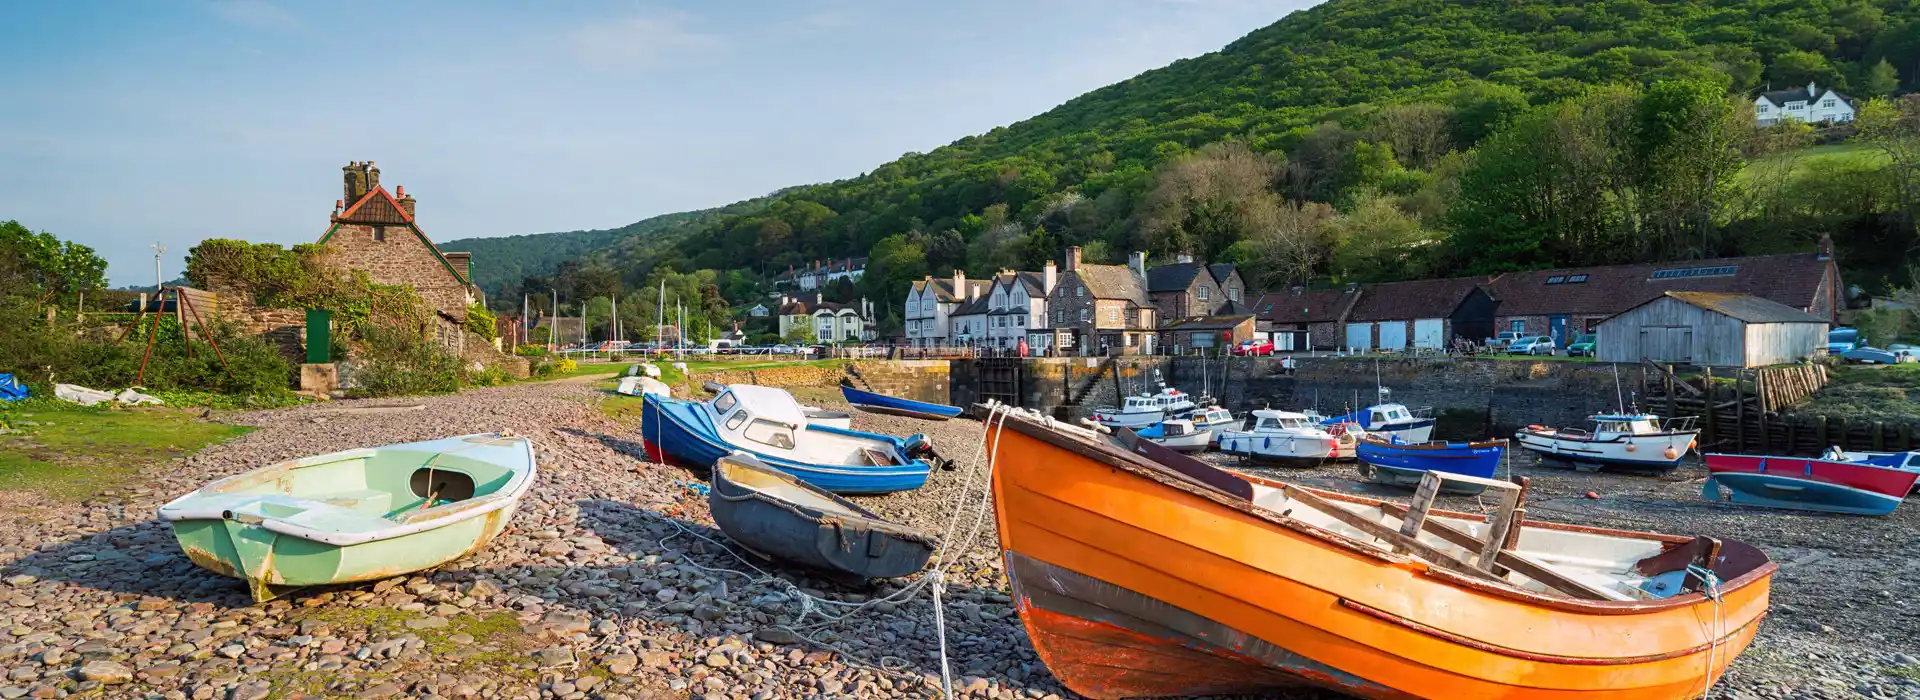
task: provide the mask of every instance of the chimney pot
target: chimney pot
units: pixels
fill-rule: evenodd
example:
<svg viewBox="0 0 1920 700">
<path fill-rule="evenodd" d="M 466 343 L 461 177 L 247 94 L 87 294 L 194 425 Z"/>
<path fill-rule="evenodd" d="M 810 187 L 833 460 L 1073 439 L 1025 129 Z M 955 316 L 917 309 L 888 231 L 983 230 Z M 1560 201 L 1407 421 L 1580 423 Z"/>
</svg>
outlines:
<svg viewBox="0 0 1920 700">
<path fill-rule="evenodd" d="M 1146 267 L 1147 253 L 1144 251 L 1135 251 L 1129 255 L 1129 266 L 1134 274 L 1138 277 L 1144 279 L 1146 275 Z"/>
<path fill-rule="evenodd" d="M 405 198 L 405 193 L 404 186 L 397 186 L 395 192 L 395 196 Z"/>
<path fill-rule="evenodd" d="M 1070 271 L 1077 269 L 1081 263 L 1082 257 L 1082 248 L 1079 246 L 1070 246 L 1067 250 L 1067 254 L 1065 262 L 1065 270 Z"/>
</svg>

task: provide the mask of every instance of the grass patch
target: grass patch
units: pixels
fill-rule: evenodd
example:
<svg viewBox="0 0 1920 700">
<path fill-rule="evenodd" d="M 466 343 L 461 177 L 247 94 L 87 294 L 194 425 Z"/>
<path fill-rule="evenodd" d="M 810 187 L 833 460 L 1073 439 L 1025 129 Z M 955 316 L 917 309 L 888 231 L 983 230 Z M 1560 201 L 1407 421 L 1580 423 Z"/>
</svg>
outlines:
<svg viewBox="0 0 1920 700">
<path fill-rule="evenodd" d="M 632 362 L 622 362 L 608 363 L 579 363 L 573 370 L 565 372 L 553 371 L 543 376 L 532 377 L 526 381 L 550 381 L 560 379 L 600 375 L 612 376 L 620 373 L 633 364 Z"/>
<path fill-rule="evenodd" d="M 1884 669 L 1884 674 L 1916 681 L 1920 681 L 1920 665 L 1904 665 L 1906 666 L 1890 667 Z"/>
<path fill-rule="evenodd" d="M 372 642 L 411 634 L 422 640 L 442 671 L 456 675 L 479 673 L 533 680 L 533 671 L 518 667 L 538 645 L 534 637 L 526 633 L 515 616 L 506 612 L 496 612 L 483 615 L 461 614 L 448 617 L 448 626 L 439 628 L 409 629 L 406 623 L 426 615 L 386 607 L 344 608 L 324 607 L 310 609 L 293 620 L 313 619 L 337 631 L 364 631 Z M 274 697 L 283 697 L 295 692 L 324 696 L 328 685 L 339 679 L 338 672 L 306 671 L 291 667 L 272 672 Z M 460 633 L 472 637 L 472 643 L 463 645 L 452 641 Z M 469 650 L 456 659 L 447 655 L 463 650 Z"/>
<path fill-rule="evenodd" d="M 1757 161 L 1736 175 L 1735 184 L 1750 185 L 1756 169 L 1780 162 L 1791 161 L 1793 168 L 1792 176 L 1798 177 L 1808 169 L 1824 164 L 1843 165 L 1857 165 L 1868 168 L 1885 165 L 1889 162 L 1886 154 L 1872 147 L 1857 143 L 1843 143 L 1815 146 L 1769 155 Z"/>
<path fill-rule="evenodd" d="M 0 435 L 0 490 L 36 490 L 60 500 L 82 500 L 130 481 L 143 466 L 191 454 L 210 444 L 246 434 L 252 428 L 199 421 L 191 412 L 174 408 L 89 408 L 42 400 L 0 410 L 0 426 L 9 431 Z"/>
<path fill-rule="evenodd" d="M 1826 388 L 1812 396 L 1809 402 L 1796 408 L 1794 412 L 1809 415 L 1821 415 L 1845 420 L 1851 424 L 1876 421 L 1896 422 L 1901 421 L 1920 422 L 1920 364 L 1902 364 L 1883 366 L 1838 366 L 1831 369 L 1830 374 L 1832 380 Z"/>
</svg>

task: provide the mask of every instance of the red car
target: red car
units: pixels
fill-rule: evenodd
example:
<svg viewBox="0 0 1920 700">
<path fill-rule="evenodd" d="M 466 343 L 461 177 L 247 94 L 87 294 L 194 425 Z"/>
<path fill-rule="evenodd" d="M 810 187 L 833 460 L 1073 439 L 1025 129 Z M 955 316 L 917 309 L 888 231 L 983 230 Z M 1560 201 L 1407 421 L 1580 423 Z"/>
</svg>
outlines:
<svg viewBox="0 0 1920 700">
<path fill-rule="evenodd" d="M 1271 356 L 1276 349 L 1271 341 L 1255 339 L 1244 341 L 1232 349 L 1232 354 L 1238 356 Z"/>
</svg>

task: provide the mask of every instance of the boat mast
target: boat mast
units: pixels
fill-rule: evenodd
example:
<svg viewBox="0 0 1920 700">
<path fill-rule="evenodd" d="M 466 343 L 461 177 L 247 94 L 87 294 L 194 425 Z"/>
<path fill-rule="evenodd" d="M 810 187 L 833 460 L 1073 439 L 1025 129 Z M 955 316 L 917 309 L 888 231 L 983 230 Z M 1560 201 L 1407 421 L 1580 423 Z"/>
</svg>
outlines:
<svg viewBox="0 0 1920 700">
<path fill-rule="evenodd" d="M 1623 416 L 1627 415 L 1624 405 L 1624 400 L 1618 370 L 1618 364 L 1614 363 L 1612 368 L 1616 386 L 1616 399 L 1620 414 Z"/>
</svg>

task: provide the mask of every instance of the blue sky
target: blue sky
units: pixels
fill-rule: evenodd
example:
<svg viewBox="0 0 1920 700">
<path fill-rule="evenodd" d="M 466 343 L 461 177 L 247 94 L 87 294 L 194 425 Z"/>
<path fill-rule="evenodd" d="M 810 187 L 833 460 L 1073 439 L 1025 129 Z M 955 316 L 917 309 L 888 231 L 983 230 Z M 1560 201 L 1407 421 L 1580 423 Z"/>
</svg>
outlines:
<svg viewBox="0 0 1920 700">
<path fill-rule="evenodd" d="M 167 244 L 166 276 L 177 276 L 185 249 L 206 237 L 293 243 L 317 239 L 340 189 L 339 168 L 351 160 L 374 160 L 387 187 L 404 184 L 418 199 L 422 227 L 437 240 L 618 226 L 662 213 L 721 205 L 792 185 L 856 176 L 907 151 L 923 151 L 1042 112 L 1079 94 L 1185 57 L 1206 53 L 1313 2 L 1302 0 L 992 0 L 972 2 L 393 2 L 257 0 L 193 1 L 93 0 L 0 5 L 0 149 L 0 217 L 95 247 L 108 259 L 113 285 L 152 283 L 152 242 Z"/>
</svg>

